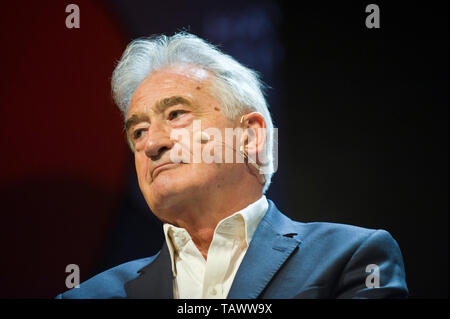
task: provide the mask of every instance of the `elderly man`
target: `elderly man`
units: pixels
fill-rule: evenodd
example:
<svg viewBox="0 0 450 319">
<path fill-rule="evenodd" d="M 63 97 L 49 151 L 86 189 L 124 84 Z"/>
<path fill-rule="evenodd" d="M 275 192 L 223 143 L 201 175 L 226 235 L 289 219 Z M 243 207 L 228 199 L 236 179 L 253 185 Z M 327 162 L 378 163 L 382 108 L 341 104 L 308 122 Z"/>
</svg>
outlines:
<svg viewBox="0 0 450 319">
<path fill-rule="evenodd" d="M 181 32 L 171 37 L 161 36 L 135 40 L 129 44 L 113 74 L 112 87 L 115 101 L 123 113 L 128 140 L 134 154 L 139 186 L 151 210 L 163 223 L 165 243 L 157 255 L 123 264 L 99 274 L 56 298 L 397 298 L 408 294 L 400 249 L 388 232 L 332 223 L 296 223 L 284 215 L 264 195 L 269 185 L 275 167 L 273 149 L 274 131 L 271 117 L 262 92 L 262 86 L 256 74 L 196 36 Z M 235 133 L 231 139 L 225 139 L 230 129 Z"/>
</svg>

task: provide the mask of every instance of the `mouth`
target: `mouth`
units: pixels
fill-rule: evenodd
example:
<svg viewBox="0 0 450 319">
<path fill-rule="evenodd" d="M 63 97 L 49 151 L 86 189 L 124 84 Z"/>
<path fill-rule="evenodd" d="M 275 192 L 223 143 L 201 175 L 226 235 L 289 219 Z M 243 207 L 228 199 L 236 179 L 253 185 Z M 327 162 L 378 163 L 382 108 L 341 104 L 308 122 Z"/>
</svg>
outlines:
<svg viewBox="0 0 450 319">
<path fill-rule="evenodd" d="M 154 168 L 151 174 L 152 180 L 154 180 L 161 171 L 177 167 L 178 166 L 184 164 L 182 163 L 178 163 L 168 162 L 159 165 Z"/>
</svg>

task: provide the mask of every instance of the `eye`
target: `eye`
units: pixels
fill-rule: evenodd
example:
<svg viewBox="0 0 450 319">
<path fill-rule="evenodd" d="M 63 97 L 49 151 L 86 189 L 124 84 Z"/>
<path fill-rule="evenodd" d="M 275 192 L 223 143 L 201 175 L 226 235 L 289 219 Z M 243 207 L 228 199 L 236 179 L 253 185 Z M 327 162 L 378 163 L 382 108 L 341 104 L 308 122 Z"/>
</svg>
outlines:
<svg viewBox="0 0 450 319">
<path fill-rule="evenodd" d="M 178 117 L 187 112 L 188 111 L 182 110 L 174 110 L 169 113 L 168 119 L 171 120 L 178 118 Z"/>
<path fill-rule="evenodd" d="M 140 138 L 140 136 L 141 138 L 144 132 L 144 129 L 138 129 L 134 131 L 132 135 L 133 139 L 136 140 Z"/>
</svg>

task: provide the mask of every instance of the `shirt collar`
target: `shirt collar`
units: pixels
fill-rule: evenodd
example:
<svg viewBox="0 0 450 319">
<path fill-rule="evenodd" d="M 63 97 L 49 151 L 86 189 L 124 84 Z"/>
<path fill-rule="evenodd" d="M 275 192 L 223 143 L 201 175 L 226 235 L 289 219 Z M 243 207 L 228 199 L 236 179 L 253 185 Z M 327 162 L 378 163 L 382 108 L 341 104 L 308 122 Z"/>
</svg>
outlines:
<svg viewBox="0 0 450 319">
<path fill-rule="evenodd" d="M 239 219 L 244 221 L 244 225 L 245 239 L 248 246 L 253 238 L 253 235 L 259 223 L 265 214 L 268 208 L 268 203 L 266 197 L 263 195 L 260 199 L 241 210 L 225 218 L 219 222 L 215 229 L 214 233 L 221 232 L 226 232 L 230 231 L 235 234 L 238 229 L 237 224 Z"/>
<path fill-rule="evenodd" d="M 218 223 L 213 234 L 219 233 L 239 236 L 241 234 L 246 234 L 242 236 L 245 238 L 247 246 L 248 247 L 258 226 L 268 209 L 268 202 L 264 194 L 258 200 L 252 203 L 243 209 L 225 218 Z M 167 244 L 171 257 L 172 269 L 175 269 L 174 264 L 174 253 L 181 250 L 191 238 L 188 232 L 183 228 L 178 227 L 164 222 L 163 228 Z"/>
</svg>

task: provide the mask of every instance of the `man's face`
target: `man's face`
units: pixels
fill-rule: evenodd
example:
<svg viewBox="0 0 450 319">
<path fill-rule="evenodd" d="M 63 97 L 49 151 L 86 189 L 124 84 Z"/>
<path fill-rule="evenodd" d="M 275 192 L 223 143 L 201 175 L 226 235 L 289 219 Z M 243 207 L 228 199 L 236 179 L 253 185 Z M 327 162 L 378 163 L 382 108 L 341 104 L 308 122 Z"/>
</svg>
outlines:
<svg viewBox="0 0 450 319">
<path fill-rule="evenodd" d="M 223 112 L 221 104 L 211 93 L 214 76 L 210 73 L 196 66 L 179 65 L 169 67 L 152 73 L 142 82 L 133 94 L 128 115 L 127 125 L 127 135 L 134 147 L 136 168 L 140 188 L 148 204 L 152 210 L 161 220 L 170 222 L 170 215 L 158 216 L 158 211 L 170 210 L 170 207 L 187 204 L 202 197 L 206 198 L 211 192 L 216 192 L 228 184 L 237 182 L 239 178 L 239 173 L 234 164 L 204 163 L 192 163 L 192 156 L 190 163 L 174 163 L 171 159 L 171 152 L 178 140 L 171 139 L 171 132 L 175 129 L 185 129 L 189 132 L 190 148 L 192 154 L 193 143 L 200 143 L 193 138 L 193 126 L 194 120 L 201 120 L 201 129 L 214 127 L 219 129 L 224 134 L 225 127 L 233 127 L 234 123 L 226 118 Z"/>
</svg>

